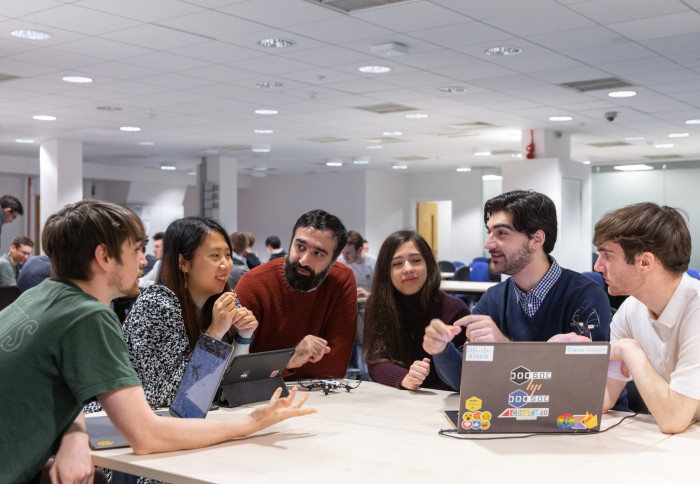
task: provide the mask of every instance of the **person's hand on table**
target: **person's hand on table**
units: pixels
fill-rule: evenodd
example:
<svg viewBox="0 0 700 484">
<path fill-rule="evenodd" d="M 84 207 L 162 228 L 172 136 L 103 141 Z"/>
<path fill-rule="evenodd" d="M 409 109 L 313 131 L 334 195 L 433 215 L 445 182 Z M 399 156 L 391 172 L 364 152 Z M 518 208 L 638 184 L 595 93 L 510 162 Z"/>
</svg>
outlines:
<svg viewBox="0 0 700 484">
<path fill-rule="evenodd" d="M 288 369 L 292 369 L 297 368 L 308 362 L 316 363 L 322 359 L 324 355 L 330 352 L 331 350 L 325 339 L 312 335 L 306 335 L 296 347 L 294 353 L 287 366 Z"/>
<path fill-rule="evenodd" d="M 280 398 L 281 388 L 277 389 L 268 403 L 263 407 L 255 410 L 249 414 L 246 418 L 250 419 L 253 428 L 253 432 L 261 430 L 280 422 L 289 418 L 307 415 L 315 413 L 317 409 L 309 408 L 301 408 L 307 400 L 310 394 L 306 393 L 294 403 L 297 391 L 297 387 L 291 388 L 289 396 L 285 398 Z"/>
<path fill-rule="evenodd" d="M 405 376 L 401 383 L 401 386 L 409 390 L 414 390 L 418 389 L 430 372 L 430 358 L 423 358 L 423 360 L 416 360 L 409 369 L 409 373 Z"/>
<path fill-rule="evenodd" d="M 52 483 L 71 483 L 92 484 L 95 470 L 91 457 L 89 445 L 89 439 L 85 429 L 73 424 L 61 439 L 61 444 L 50 469 L 49 474 Z M 82 421 L 84 426 L 84 416 L 78 417 L 75 422 Z"/>
<path fill-rule="evenodd" d="M 423 342 L 423 348 L 427 353 L 432 355 L 440 353 L 444 351 L 448 343 L 453 340 L 455 336 L 461 332 L 461 328 L 446 324 L 438 318 L 431 320 L 430 324 L 426 327 Z"/>
</svg>

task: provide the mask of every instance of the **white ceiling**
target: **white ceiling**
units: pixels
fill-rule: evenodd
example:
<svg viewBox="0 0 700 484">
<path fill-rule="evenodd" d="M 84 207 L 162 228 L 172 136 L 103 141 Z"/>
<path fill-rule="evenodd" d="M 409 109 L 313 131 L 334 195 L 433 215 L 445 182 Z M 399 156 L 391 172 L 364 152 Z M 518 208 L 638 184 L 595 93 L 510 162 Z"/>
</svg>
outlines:
<svg viewBox="0 0 700 484">
<path fill-rule="evenodd" d="M 478 157 L 472 153 L 478 149 L 521 151 L 520 130 L 547 127 L 571 134 L 572 158 L 600 164 L 647 161 L 659 155 L 670 161 L 700 160 L 700 125 L 685 125 L 684 120 L 700 117 L 700 0 L 418 0 L 346 14 L 303 0 L 4 0 L 0 6 L 0 74 L 16 77 L 0 83 L 0 154 L 38 156 L 40 141 L 54 138 L 83 140 L 85 161 L 157 168 L 167 160 L 186 172 L 192 170 L 203 154 L 213 152 L 237 158 L 244 174 L 256 166 L 277 173 L 324 171 L 326 161 L 337 159 L 346 163 L 340 170 L 386 170 L 405 158 L 411 171 L 452 170 L 459 166 L 496 166 L 514 159 L 509 155 Z M 580 93 L 557 84 L 615 76 L 634 85 L 637 97 L 613 100 L 604 90 Z M 405 119 L 405 113 L 377 114 L 356 107 L 397 102 L 430 116 L 423 120 Z M 370 53 L 370 45 L 397 41 L 410 47 L 409 54 L 388 59 Z M 54 34 L 48 41 L 26 41 L 10 36 L 14 29 L 36 29 Z M 297 44 L 284 50 L 259 47 L 256 41 L 274 37 L 292 40 Z M 515 46 L 524 49 L 520 56 L 498 57 L 483 54 L 492 46 Z M 360 74 L 358 67 L 372 64 L 390 66 L 390 74 Z M 60 79 L 67 74 L 94 77 L 89 85 L 68 84 Z M 619 142 L 630 136 L 644 137 L 625 146 L 601 148 L 590 143 Z M 464 86 L 465 94 L 443 94 L 437 87 Z M 264 80 L 284 83 L 282 88 L 264 89 L 255 86 Z M 58 121 L 44 122 L 31 119 L 34 114 L 54 114 Z M 559 123 L 547 121 L 552 115 L 571 115 L 574 121 Z M 257 108 L 277 108 L 277 116 L 255 115 Z M 382 141 L 384 131 L 402 131 L 404 136 Z M 272 150 L 266 154 L 252 153 L 251 147 L 268 144 Z M 121 133 L 119 126 L 140 126 L 140 133 Z M 478 122 L 494 126 L 476 129 L 458 125 Z M 351 160 L 369 156 L 370 165 L 353 165 Z M 620 113 L 612 124 L 603 117 L 609 110 Z M 255 128 L 274 129 L 274 135 L 253 134 Z M 673 132 L 690 132 L 688 138 L 668 139 Z M 15 138 L 35 139 L 35 145 L 17 144 Z M 656 149 L 654 143 L 673 142 L 674 148 Z M 97 106 L 119 106 L 121 111 L 99 111 Z M 313 138 L 334 138 L 340 141 L 320 143 Z M 155 146 L 139 146 L 137 141 L 153 141 Z"/>
</svg>

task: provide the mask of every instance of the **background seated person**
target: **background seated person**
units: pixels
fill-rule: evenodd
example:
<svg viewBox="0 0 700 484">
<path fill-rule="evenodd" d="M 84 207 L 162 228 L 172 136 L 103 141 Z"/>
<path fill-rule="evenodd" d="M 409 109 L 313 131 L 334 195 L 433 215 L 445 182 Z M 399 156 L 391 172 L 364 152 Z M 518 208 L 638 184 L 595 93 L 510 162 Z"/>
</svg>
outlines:
<svg viewBox="0 0 700 484">
<path fill-rule="evenodd" d="M 348 241 L 337 261 L 348 266 L 352 269 L 355 276 L 357 288 L 357 297 L 368 297 L 370 293 L 376 263 L 376 259 L 372 256 L 365 253 L 364 246 L 364 239 L 359 232 L 352 230 L 348 232 Z"/>
<path fill-rule="evenodd" d="M 169 406 L 185 371 L 191 354 L 201 333 L 232 343 L 235 347 L 234 355 L 247 353 L 257 323 L 254 313 L 240 306 L 235 293 L 231 292 L 227 281 L 232 267 L 230 242 L 226 231 L 211 218 L 187 217 L 171 222 L 165 234 L 161 269 L 156 283 L 142 291 L 128 315 L 124 325 L 124 339 L 128 347 L 130 360 L 142 383 L 147 400 L 151 406 Z"/>
<path fill-rule="evenodd" d="M 14 238 L 11 244 L 9 252 L 0 256 L 0 286 L 12 286 L 17 284 L 17 279 L 20 273 L 20 268 L 29 258 L 32 254 L 32 249 L 34 246 L 34 242 L 26 236 L 19 236 Z"/>
<path fill-rule="evenodd" d="M 269 254 L 269 261 L 279 258 L 283 258 L 287 255 L 286 251 L 281 247 L 281 243 L 280 238 L 274 235 L 268 237 L 265 242 L 266 248 Z"/>
<path fill-rule="evenodd" d="M 384 241 L 379 252 L 371 295 L 369 299 L 365 316 L 364 355 L 372 379 L 377 382 L 398 388 L 414 390 L 420 387 L 446 389 L 450 387 L 440 380 L 428 355 L 421 346 L 426 327 L 434 317 L 451 323 L 469 314 L 469 310 L 462 300 L 448 295 L 440 290 L 440 272 L 432 252 L 424 238 L 414 231 L 404 230 L 393 233 Z M 458 335 L 455 339 L 458 345 L 464 343 L 464 335 Z"/>
<path fill-rule="evenodd" d="M 2 420 L 0 447 L 4 452 L 0 481 L 13 483 L 35 481 L 50 455 L 57 455 L 50 472 L 55 482 L 91 482 L 94 471 L 88 443 L 83 404 L 96 396 L 117 429 L 126 439 L 136 454 L 142 454 L 199 448 L 250 434 L 289 417 L 307 414 L 314 410 L 299 408 L 305 399 L 292 404 L 295 388 L 288 399 L 279 399 L 277 394 L 266 407 L 255 410 L 243 418 L 228 420 L 162 418 L 156 415 L 146 401 L 139 379 L 130 363 L 119 322 L 108 306 L 111 300 L 120 297 L 132 297 L 138 294 L 138 275 L 146 261 L 139 247 L 145 235 L 140 219 L 128 209 L 106 202 L 85 200 L 68 206 L 47 218 L 42 234 L 43 248 L 51 261 L 53 277 L 21 294 L 17 300 L 0 313 L 0 386 L 5 394 L 0 400 Z"/>
<path fill-rule="evenodd" d="M 461 370 L 461 353 L 451 341 L 465 326 L 467 340 L 477 342 L 541 341 L 588 341 L 586 337 L 574 333 L 571 324 L 575 317 L 585 320 L 595 320 L 597 327 L 590 332 L 593 340 L 608 341 L 611 312 L 607 296 L 599 285 L 582 274 L 560 267 L 551 255 L 557 236 L 557 224 L 556 209 L 551 199 L 545 195 L 534 191 L 516 190 L 499 195 L 487 201 L 484 207 L 484 220 L 489 234 L 485 246 L 491 257 L 490 266 L 494 272 L 512 276 L 506 280 L 488 289 L 472 310 L 473 314 L 457 321 L 453 327 L 435 318 L 426 329 L 423 348 L 433 356 L 439 376 L 455 390 L 459 389 Z"/>
<path fill-rule="evenodd" d="M 301 216 L 295 223 L 288 256 L 261 265 L 243 275 L 236 287 L 241 303 L 255 313 L 261 322 L 249 351 L 256 352 L 293 348 L 297 349 L 283 375 L 287 379 L 341 377 L 346 373 L 355 337 L 357 313 L 356 289 L 354 276 L 351 269 L 335 261 L 346 243 L 347 233 L 339 218 L 322 210 L 313 210 Z"/>
<path fill-rule="evenodd" d="M 50 277 L 51 269 L 51 265 L 47 256 L 42 255 L 30 257 L 24 264 L 17 280 L 17 287 L 23 292 L 39 284 L 45 279 Z"/>
<path fill-rule="evenodd" d="M 614 316 L 611 326 L 611 359 L 617 366 L 611 365 L 605 391 L 604 412 L 612 407 L 628 380 L 633 379 L 640 395 L 663 433 L 681 433 L 694 420 L 700 420 L 700 282 L 686 274 L 691 256 L 691 237 L 683 216 L 673 208 L 652 203 L 640 203 L 606 213 L 596 225 L 593 242 L 601 252 L 594 269 L 602 273 L 611 295 L 629 295 Z"/>
<path fill-rule="evenodd" d="M 248 238 L 246 234 L 242 232 L 234 232 L 229 235 L 232 246 L 232 259 L 233 267 L 230 275 L 228 281 L 231 288 L 234 289 L 243 274 L 249 271 L 249 268 L 245 257 L 247 252 L 248 242 Z"/>
</svg>

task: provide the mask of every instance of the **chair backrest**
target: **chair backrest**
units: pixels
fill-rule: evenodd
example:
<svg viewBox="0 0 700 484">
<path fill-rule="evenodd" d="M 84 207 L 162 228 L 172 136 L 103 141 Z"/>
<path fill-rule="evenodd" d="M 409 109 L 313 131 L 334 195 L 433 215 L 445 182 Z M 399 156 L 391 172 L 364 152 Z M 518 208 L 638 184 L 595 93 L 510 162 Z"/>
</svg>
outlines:
<svg viewBox="0 0 700 484">
<path fill-rule="evenodd" d="M 453 265 L 455 266 L 455 269 L 457 269 L 465 265 L 466 264 L 460 261 L 453 261 Z"/>
<path fill-rule="evenodd" d="M 15 286 L 6 286 L 4 287 L 0 287 L 0 310 L 1 310 L 8 306 L 18 298 L 20 294 L 20 290 Z"/>
<path fill-rule="evenodd" d="M 455 267 L 453 263 L 449 261 L 438 261 L 438 265 L 440 270 L 440 272 L 455 272 Z"/>
<path fill-rule="evenodd" d="M 463 266 L 457 268 L 457 269 L 454 274 L 453 278 L 454 280 L 465 281 L 469 281 L 470 279 L 470 273 L 471 269 L 470 266 L 463 265 Z"/>
<path fill-rule="evenodd" d="M 485 257 L 476 257 L 472 260 L 472 264 L 474 262 L 488 262 L 488 259 Z"/>
<path fill-rule="evenodd" d="M 697 270 L 699 269 L 690 268 L 687 271 L 688 275 L 696 279 L 700 279 L 700 271 Z"/>
<path fill-rule="evenodd" d="M 488 280 L 488 263 L 481 261 L 473 261 L 471 264 L 470 280 L 484 282 Z"/>
<path fill-rule="evenodd" d="M 588 277 L 597 283 L 602 287 L 604 288 L 604 282 L 603 278 L 601 274 L 597 272 L 585 271 L 586 272 L 582 272 L 582 274 Z"/>
</svg>

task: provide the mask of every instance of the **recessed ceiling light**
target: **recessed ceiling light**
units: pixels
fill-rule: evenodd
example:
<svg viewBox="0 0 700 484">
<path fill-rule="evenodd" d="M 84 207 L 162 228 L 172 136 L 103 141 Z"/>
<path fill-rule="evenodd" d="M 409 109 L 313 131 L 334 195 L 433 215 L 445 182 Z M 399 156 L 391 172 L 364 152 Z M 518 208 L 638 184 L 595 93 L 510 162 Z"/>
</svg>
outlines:
<svg viewBox="0 0 700 484">
<path fill-rule="evenodd" d="M 176 166 L 168 164 L 169 163 L 162 163 L 160 167 L 162 171 L 163 170 L 170 171 L 176 170 Z"/>
<path fill-rule="evenodd" d="M 628 90 L 624 90 L 622 91 L 616 91 L 610 92 L 609 91 L 608 96 L 614 98 L 623 98 L 636 96 L 637 92 L 635 91 Z"/>
<path fill-rule="evenodd" d="M 685 124 L 700 124 L 700 119 L 690 119 L 685 121 Z"/>
<path fill-rule="evenodd" d="M 258 109 L 254 111 L 256 114 L 265 115 L 274 115 L 278 114 L 278 111 L 273 109 Z"/>
<path fill-rule="evenodd" d="M 590 165 L 591 163 L 591 161 L 589 160 L 584 160 L 580 162 L 585 165 Z"/>
<path fill-rule="evenodd" d="M 267 48 L 286 48 L 294 46 L 296 42 L 292 40 L 273 38 L 267 38 L 269 39 L 264 39 L 257 41 L 257 45 Z"/>
<path fill-rule="evenodd" d="M 382 133 L 384 137 L 385 136 L 401 136 L 404 134 L 400 131 L 386 131 Z"/>
<path fill-rule="evenodd" d="M 122 109 L 121 107 L 115 106 L 100 106 L 96 107 L 97 110 L 106 111 L 121 111 Z"/>
<path fill-rule="evenodd" d="M 255 128 L 254 133 L 259 134 L 273 134 L 274 132 L 274 130 L 270 129 L 256 129 Z"/>
<path fill-rule="evenodd" d="M 403 164 L 394 164 L 393 166 L 392 164 L 392 169 L 397 170 L 405 170 L 409 167 L 407 165 Z"/>
<path fill-rule="evenodd" d="M 689 137 L 689 133 L 684 132 L 680 132 L 678 133 L 672 133 L 668 134 L 668 137 L 671 138 L 680 138 Z"/>
<path fill-rule="evenodd" d="M 616 170 L 623 171 L 637 171 L 652 170 L 653 168 L 652 166 L 643 164 L 631 164 L 629 165 L 621 165 L 612 167 Z"/>
<path fill-rule="evenodd" d="M 141 131 L 141 128 L 140 127 L 132 126 L 123 126 L 119 128 L 121 131 L 128 132 L 137 132 Z"/>
<path fill-rule="evenodd" d="M 81 84 L 86 83 L 92 83 L 93 79 L 89 77 L 83 76 L 66 76 L 62 77 L 63 81 L 71 83 L 77 83 Z"/>
<path fill-rule="evenodd" d="M 365 147 L 367 148 L 365 149 L 375 150 L 379 150 L 383 149 L 383 145 L 369 145 Z"/>
<path fill-rule="evenodd" d="M 43 121 L 55 121 L 57 118 L 55 116 L 47 115 L 35 115 L 34 114 L 33 119 Z"/>
<path fill-rule="evenodd" d="M 369 159 L 365 158 L 359 158 L 353 160 L 353 164 L 362 165 L 370 164 L 369 163 Z"/>
<path fill-rule="evenodd" d="M 405 115 L 405 117 L 409 119 L 423 119 L 428 118 L 428 114 L 422 113 L 410 113 Z"/>
<path fill-rule="evenodd" d="M 187 175 L 192 176 L 196 176 L 197 174 L 198 173 L 194 170 L 190 171 L 189 172 L 188 170 Z"/>
<path fill-rule="evenodd" d="M 459 86 L 444 86 L 436 89 L 440 92 L 451 94 L 457 94 L 467 92 L 467 89 L 463 87 Z"/>
<path fill-rule="evenodd" d="M 551 116 L 550 118 L 549 116 L 549 121 L 560 122 L 573 120 L 573 117 L 571 116 Z"/>
<path fill-rule="evenodd" d="M 284 83 L 277 81 L 262 81 L 257 83 L 256 82 L 256 86 L 260 88 L 266 88 L 264 89 L 275 88 L 280 88 L 284 86 Z"/>
<path fill-rule="evenodd" d="M 343 163 L 339 161 L 328 161 L 330 162 L 326 162 L 326 166 L 333 167 L 339 167 L 343 165 Z"/>
<path fill-rule="evenodd" d="M 502 180 L 502 176 L 498 175 L 483 175 L 482 178 L 483 181 L 493 181 Z"/>
<path fill-rule="evenodd" d="M 151 141 L 140 141 L 136 144 L 143 146 L 151 146 L 155 145 L 155 143 Z"/>
<path fill-rule="evenodd" d="M 35 140 L 31 139 L 23 139 L 19 138 L 14 140 L 16 141 L 14 142 L 21 144 L 31 144 L 35 143 Z"/>
<path fill-rule="evenodd" d="M 271 151 L 271 147 L 269 146 L 253 146 L 252 149 L 253 152 L 258 153 L 268 153 Z"/>
<path fill-rule="evenodd" d="M 17 38 L 28 40 L 33 40 L 37 41 L 44 40 L 52 38 L 52 34 L 46 32 L 33 30 L 23 29 L 11 31 L 11 35 Z"/>
<path fill-rule="evenodd" d="M 645 139 L 643 136 L 628 136 L 630 137 L 625 137 L 625 140 L 628 141 L 641 141 Z"/>
<path fill-rule="evenodd" d="M 389 72 L 393 69 L 387 66 L 370 65 L 368 66 L 363 66 L 359 68 L 358 67 L 358 71 L 365 73 L 380 74 Z"/>
<path fill-rule="evenodd" d="M 522 153 L 515 153 L 510 155 L 512 156 L 510 157 L 515 158 L 522 158 Z"/>
<path fill-rule="evenodd" d="M 522 49 L 517 47 L 498 46 L 496 47 L 492 47 L 485 50 L 484 52 L 486 55 L 501 56 L 508 56 L 520 54 L 522 51 Z"/>
<path fill-rule="evenodd" d="M 263 166 L 253 167 L 253 171 L 260 172 L 265 172 L 269 169 L 267 167 Z"/>
<path fill-rule="evenodd" d="M 455 171 L 460 172 L 470 172 L 471 170 L 471 168 L 469 167 L 459 167 L 455 169 L 457 170 Z"/>
<path fill-rule="evenodd" d="M 670 148 L 674 147 L 674 144 L 668 143 L 662 143 L 658 144 L 656 144 L 655 143 L 654 148 L 664 149 L 665 148 Z"/>
<path fill-rule="evenodd" d="M 493 153 L 492 152 L 491 150 L 477 149 L 479 150 L 476 150 L 472 153 L 476 156 L 489 156 Z"/>
</svg>

